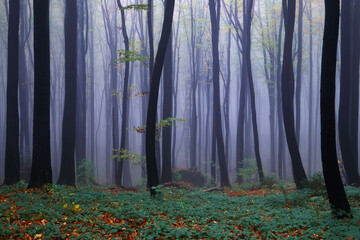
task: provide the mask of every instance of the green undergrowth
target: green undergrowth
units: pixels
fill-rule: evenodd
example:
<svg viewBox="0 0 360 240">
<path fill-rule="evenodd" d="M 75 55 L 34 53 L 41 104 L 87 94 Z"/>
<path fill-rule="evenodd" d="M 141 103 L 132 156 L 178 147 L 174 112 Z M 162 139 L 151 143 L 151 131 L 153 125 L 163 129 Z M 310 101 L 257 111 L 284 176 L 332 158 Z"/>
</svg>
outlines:
<svg viewBox="0 0 360 240">
<path fill-rule="evenodd" d="M 0 187 L 0 239 L 286 239 L 360 239 L 360 188 L 346 187 L 346 191 L 352 208 L 353 218 L 339 220 L 332 216 L 325 192 L 311 190 L 291 191 L 266 188 L 254 190 L 246 190 L 239 188 L 229 189 L 224 191 L 204 192 L 199 189 L 191 189 L 183 188 L 177 189 L 168 187 L 161 189 L 161 194 L 155 197 L 150 197 L 148 192 L 144 190 L 137 192 L 116 188 L 101 188 L 90 186 L 76 188 L 52 185 L 37 189 L 27 190 L 25 184 L 19 184 L 15 186 Z"/>
</svg>

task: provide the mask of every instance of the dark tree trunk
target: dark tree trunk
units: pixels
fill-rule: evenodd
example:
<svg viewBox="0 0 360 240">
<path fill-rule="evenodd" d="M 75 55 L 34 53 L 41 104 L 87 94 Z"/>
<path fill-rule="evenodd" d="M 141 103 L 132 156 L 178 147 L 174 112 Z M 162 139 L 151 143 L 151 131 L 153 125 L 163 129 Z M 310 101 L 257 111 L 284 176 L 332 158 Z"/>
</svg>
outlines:
<svg viewBox="0 0 360 240">
<path fill-rule="evenodd" d="M 350 216 L 350 207 L 342 183 L 337 162 L 336 145 L 335 116 L 335 89 L 336 67 L 336 57 L 339 26 L 339 1 L 325 0 L 325 22 L 323 42 L 323 47 L 321 73 L 321 145 L 323 172 L 324 177 L 329 200 L 334 214 L 339 218 L 344 218 Z"/>
<path fill-rule="evenodd" d="M 340 85 L 340 91 L 339 114 L 338 120 L 339 142 L 348 184 L 360 185 L 360 177 L 358 173 L 357 164 L 358 159 L 357 150 L 358 126 L 357 128 L 358 109 L 354 109 L 358 106 L 359 97 L 358 96 L 358 91 L 355 87 L 359 88 L 358 83 L 359 79 L 352 79 L 352 64 L 354 63 L 352 57 L 354 53 L 354 50 L 351 45 L 353 37 L 350 30 L 351 24 L 351 0 L 347 1 L 341 1 L 341 62 Z M 356 138 L 357 139 L 352 139 L 353 132 L 355 132 Z M 352 116 L 356 115 L 354 119 L 357 122 L 352 122 Z M 355 143 L 351 142 L 354 140 Z"/>
<path fill-rule="evenodd" d="M 298 145 L 300 142 L 300 131 L 301 109 L 301 99 L 302 67 L 302 53 L 303 45 L 302 41 L 303 11 L 303 0 L 299 0 L 298 21 L 298 39 L 297 60 L 296 80 L 295 95 L 296 110 L 295 117 L 296 115 L 295 124 L 295 132 Z"/>
<path fill-rule="evenodd" d="M 124 85 L 123 90 L 122 109 L 121 134 L 120 143 L 120 149 L 125 149 L 126 137 L 126 133 L 128 117 L 128 92 L 129 72 L 129 68 L 130 64 L 127 60 L 125 64 Z M 125 47 L 125 51 L 128 52 L 129 50 L 129 38 L 127 33 L 124 10 L 123 9 L 120 11 L 121 15 L 122 26 L 121 28 L 123 35 Z M 127 160 L 123 159 L 119 164 L 117 171 L 118 171 L 119 183 L 122 184 L 123 162 Z M 120 0 L 117 0 L 118 6 L 121 10 L 122 6 Z M 129 56 L 124 56 L 127 57 Z"/>
<path fill-rule="evenodd" d="M 158 171 L 156 166 L 155 143 L 155 127 L 156 123 L 157 107 L 159 88 L 160 80 L 166 51 L 171 32 L 175 0 L 166 0 L 165 11 L 163 26 L 155 63 L 153 73 L 151 77 L 150 90 L 149 102 L 148 106 L 146 128 L 146 160 L 148 179 L 148 184 L 151 196 L 156 194 L 156 187 L 159 183 L 158 175 Z"/>
<path fill-rule="evenodd" d="M 39 187 L 43 185 L 52 183 L 51 155 L 50 146 L 50 49 L 49 26 L 49 0 L 34 0 L 33 10 L 34 8 L 34 107 L 33 130 L 33 156 L 30 180 L 28 188 Z"/>
<path fill-rule="evenodd" d="M 168 118 L 173 117 L 172 109 L 173 102 L 172 97 L 173 99 L 172 88 L 173 90 L 172 82 L 173 62 L 172 60 L 173 56 L 172 51 L 173 53 L 172 46 L 172 37 L 170 33 L 170 36 L 166 51 L 165 58 L 163 73 L 164 74 L 163 79 L 164 80 L 163 85 L 163 94 L 164 92 L 163 101 L 163 120 Z M 162 128 L 162 167 L 161 182 L 163 183 L 172 181 L 171 164 L 172 163 L 171 158 L 172 134 L 172 127 Z"/>
<path fill-rule="evenodd" d="M 292 46 L 293 36 L 295 17 L 295 9 L 296 5 L 295 0 L 283 0 L 283 8 L 286 13 L 284 18 L 285 20 L 285 33 L 284 54 L 282 70 L 281 83 L 282 105 L 283 115 L 283 119 L 288 146 L 292 162 L 292 167 L 294 180 L 296 185 L 297 189 L 302 189 L 304 186 L 304 182 L 307 178 L 302 164 L 294 127 L 294 111 L 293 107 L 294 85 L 294 77 L 292 61 Z"/>
<path fill-rule="evenodd" d="M 257 125 L 255 101 L 255 96 L 253 80 L 251 64 L 251 51 L 250 53 L 251 45 L 251 24 L 252 14 L 254 3 L 253 5 L 253 0 L 247 0 L 246 9 L 246 20 L 244 24 L 245 30 L 245 42 L 246 40 L 245 47 L 246 45 L 245 51 L 247 66 L 247 78 L 249 82 L 249 86 L 251 103 L 251 110 L 253 130 L 255 150 L 255 154 L 258 171 L 260 182 L 263 183 L 264 179 L 264 174 L 263 172 L 261 159 L 259 146 L 259 142 Z"/>
<path fill-rule="evenodd" d="M 65 10 L 65 87 L 65 98 L 62 133 L 62 145 L 61 162 L 60 173 L 58 181 L 58 184 L 62 184 L 66 185 L 75 186 L 75 159 L 76 121 L 76 105 L 77 99 L 76 95 L 77 91 L 77 18 L 77 0 L 67 0 Z"/>
<path fill-rule="evenodd" d="M 216 15 L 215 4 L 215 0 L 209 0 L 209 4 L 211 23 L 212 43 L 213 65 L 213 78 L 214 100 L 213 104 L 214 110 L 214 116 L 215 132 L 218 154 L 219 159 L 221 186 L 224 187 L 231 187 L 228 175 L 227 164 L 226 165 L 224 145 L 221 120 L 220 101 L 220 96 L 219 75 L 220 71 L 219 62 L 219 52 L 218 48 L 219 40 L 219 24 L 220 16 Z M 218 0 L 216 2 L 218 10 L 220 6 L 220 1 Z"/>
<path fill-rule="evenodd" d="M 352 67 L 351 90 L 351 103 L 350 130 L 351 128 L 350 134 L 352 150 L 354 158 L 354 169 L 358 171 L 358 124 L 359 116 L 358 118 L 359 110 L 359 75 L 360 41 L 360 2 L 356 0 L 353 0 L 354 4 L 353 16 L 352 23 L 353 30 L 352 45 Z"/>
<path fill-rule="evenodd" d="M 5 175 L 4 184 L 9 185 L 16 184 L 20 179 L 20 169 L 19 146 L 19 123 L 18 100 L 19 65 L 19 30 L 20 8 L 20 4 L 19 0 L 13 0 L 9 2 L 9 5 L 8 50 L 7 80 L 8 82 L 7 86 L 6 123 L 6 137 L 5 160 Z"/>
</svg>

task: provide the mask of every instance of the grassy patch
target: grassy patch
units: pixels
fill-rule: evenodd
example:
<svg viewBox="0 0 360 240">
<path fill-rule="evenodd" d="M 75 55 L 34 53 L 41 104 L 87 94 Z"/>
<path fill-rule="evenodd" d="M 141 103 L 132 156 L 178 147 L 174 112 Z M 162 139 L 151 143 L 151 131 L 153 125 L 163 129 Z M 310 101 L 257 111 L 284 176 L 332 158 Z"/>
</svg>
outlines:
<svg viewBox="0 0 360 240">
<path fill-rule="evenodd" d="M 7 239 L 117 239 L 182 239 L 284 239 L 360 239 L 360 188 L 346 187 L 347 194 L 353 211 L 354 218 L 342 220 L 334 219 L 331 214 L 330 208 L 324 192 L 315 192 L 310 189 L 299 191 L 268 189 L 246 190 L 238 189 L 221 192 L 205 192 L 195 189 L 183 189 L 164 188 L 159 196 L 152 199 L 146 191 L 125 191 L 119 188 L 107 188 L 83 187 L 75 188 L 53 185 L 39 189 L 27 190 L 24 184 L 0 188 L 0 239 Z"/>
</svg>

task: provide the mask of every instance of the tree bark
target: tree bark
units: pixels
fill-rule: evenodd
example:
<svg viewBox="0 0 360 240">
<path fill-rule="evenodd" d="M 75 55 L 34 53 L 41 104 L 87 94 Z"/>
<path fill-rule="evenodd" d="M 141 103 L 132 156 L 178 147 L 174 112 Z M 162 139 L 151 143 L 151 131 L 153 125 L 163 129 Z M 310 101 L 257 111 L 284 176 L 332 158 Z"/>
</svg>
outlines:
<svg viewBox="0 0 360 240">
<path fill-rule="evenodd" d="M 333 213 L 339 218 L 343 218 L 347 217 L 351 214 L 349 204 L 342 183 L 337 162 L 336 145 L 335 116 L 335 89 L 336 67 L 336 57 L 339 26 L 339 1 L 325 0 L 325 22 L 323 42 L 323 47 L 321 73 L 321 146 L 323 173 L 330 204 L 333 210 Z"/>
<path fill-rule="evenodd" d="M 215 0 L 209 0 L 209 5 L 211 22 L 212 42 L 213 66 L 213 78 L 214 100 L 213 104 L 214 110 L 214 116 L 215 132 L 218 154 L 219 159 L 221 186 L 224 187 L 231 187 L 228 175 L 227 165 L 225 159 L 224 143 L 223 138 L 221 119 L 220 102 L 220 97 L 219 74 L 220 70 L 219 63 L 219 52 L 218 48 L 219 40 L 219 22 L 220 16 L 216 15 L 215 6 Z M 218 0 L 216 2 L 218 10 L 220 6 L 220 1 Z"/>
<path fill-rule="evenodd" d="M 5 159 L 5 174 L 4 185 L 9 185 L 16 184 L 20 179 L 20 168 L 19 145 L 19 123 L 18 100 L 19 65 L 19 32 L 20 10 L 20 4 L 19 0 L 14 0 L 9 2 L 8 47 L 7 83 L 6 116 L 6 136 Z"/>
<path fill-rule="evenodd" d="M 33 10 L 34 8 L 34 107 L 33 130 L 33 156 L 30 180 L 28 188 L 33 188 L 52 183 L 51 155 L 50 146 L 50 48 L 49 25 L 49 0 L 34 0 Z"/>
<path fill-rule="evenodd" d="M 156 187 L 159 185 L 158 172 L 156 165 L 155 142 L 155 129 L 156 123 L 157 107 L 159 88 L 160 81 L 166 50 L 170 36 L 171 32 L 172 25 L 175 0 L 166 0 L 165 11 L 163 26 L 160 40 L 153 72 L 151 77 L 150 90 L 149 102 L 148 106 L 146 128 L 146 160 L 148 179 L 148 184 L 150 192 L 152 196 L 156 194 Z"/>
<path fill-rule="evenodd" d="M 77 1 L 71 0 L 67 0 L 65 10 L 65 83 L 65 98 L 62 133 L 62 145 L 61 162 L 60 173 L 58 181 L 58 184 L 62 184 L 66 185 L 75 186 L 75 158 L 76 124 L 77 82 L 77 23 L 76 25 L 77 17 Z"/>
</svg>

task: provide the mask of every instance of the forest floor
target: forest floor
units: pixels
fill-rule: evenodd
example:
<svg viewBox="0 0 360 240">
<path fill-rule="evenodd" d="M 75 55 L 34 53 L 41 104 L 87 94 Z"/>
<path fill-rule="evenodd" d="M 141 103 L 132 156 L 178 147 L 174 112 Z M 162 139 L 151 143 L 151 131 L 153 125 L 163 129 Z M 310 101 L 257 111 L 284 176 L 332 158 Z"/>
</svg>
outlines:
<svg viewBox="0 0 360 240">
<path fill-rule="evenodd" d="M 333 217 L 324 191 L 316 191 L 307 189 L 299 191 L 284 188 L 274 189 L 265 188 L 254 190 L 246 190 L 236 187 L 222 191 L 205 192 L 200 189 L 193 189 L 186 187 L 176 188 L 168 187 L 161 189 L 161 194 L 154 198 L 150 197 L 146 190 L 138 191 L 130 189 L 97 187 L 67 187 L 55 185 L 46 186 L 40 189 L 27 189 L 24 183 L 13 186 L 6 186 L 0 187 L 0 239 L 286 239 L 360 239 L 360 188 L 345 187 L 354 218 L 349 218 L 340 220 Z"/>
</svg>

